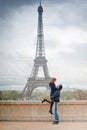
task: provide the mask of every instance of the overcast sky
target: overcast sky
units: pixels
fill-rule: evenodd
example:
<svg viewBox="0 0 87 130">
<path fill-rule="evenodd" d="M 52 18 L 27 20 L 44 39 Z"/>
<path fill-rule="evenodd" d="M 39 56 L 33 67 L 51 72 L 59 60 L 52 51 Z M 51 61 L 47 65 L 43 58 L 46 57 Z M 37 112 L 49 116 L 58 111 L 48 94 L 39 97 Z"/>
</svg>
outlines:
<svg viewBox="0 0 87 130">
<path fill-rule="evenodd" d="M 66 86 L 77 88 L 87 88 L 87 0 L 42 0 L 42 4 L 44 12 L 43 13 L 43 22 L 45 50 L 46 54 L 46 58 L 48 61 L 47 65 L 48 65 L 49 72 L 51 77 L 57 77 L 58 80 L 57 83 L 62 83 L 64 87 L 68 87 Z M 39 5 L 39 0 L 0 0 L 0 89 L 4 89 L 8 86 L 11 85 L 10 86 L 15 88 L 16 85 L 19 85 L 23 87 L 26 83 L 27 79 L 30 75 L 33 66 L 35 55 L 36 48 L 37 34 L 38 14 L 37 9 Z"/>
</svg>

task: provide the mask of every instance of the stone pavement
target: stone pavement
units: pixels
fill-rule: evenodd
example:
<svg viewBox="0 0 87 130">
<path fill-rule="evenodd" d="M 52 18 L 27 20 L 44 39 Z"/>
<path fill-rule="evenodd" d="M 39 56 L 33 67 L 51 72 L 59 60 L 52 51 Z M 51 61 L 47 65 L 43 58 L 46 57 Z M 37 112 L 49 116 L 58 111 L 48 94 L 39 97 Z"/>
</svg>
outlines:
<svg viewBox="0 0 87 130">
<path fill-rule="evenodd" d="M 13 122 L 9 121 L 1 121 L 0 124 L 0 130 L 87 130 L 87 122 L 61 122 L 58 124 L 52 124 L 52 122 L 30 122 L 26 121 L 28 122 L 22 121 L 11 121 Z"/>
</svg>

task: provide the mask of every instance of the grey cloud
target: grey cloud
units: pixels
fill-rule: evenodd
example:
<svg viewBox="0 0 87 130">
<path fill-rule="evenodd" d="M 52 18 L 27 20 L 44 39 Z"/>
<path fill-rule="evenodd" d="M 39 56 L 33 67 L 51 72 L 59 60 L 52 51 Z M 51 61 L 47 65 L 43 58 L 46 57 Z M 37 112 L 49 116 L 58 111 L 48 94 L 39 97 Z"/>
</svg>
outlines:
<svg viewBox="0 0 87 130">
<path fill-rule="evenodd" d="M 56 18 L 55 21 L 56 21 L 55 26 L 57 22 L 58 23 L 62 26 L 65 24 L 78 24 L 82 25 L 82 24 L 81 20 L 82 21 L 86 24 L 82 26 L 84 26 L 87 25 L 87 7 L 86 9 L 87 5 L 87 1 L 85 0 L 81 1 L 83 0 L 49 0 L 51 1 L 47 0 L 43 0 L 42 3 L 42 5 L 43 3 L 45 7 L 46 3 L 50 6 L 48 7 L 52 6 L 53 7 L 57 5 L 57 12 L 53 12 L 52 11 L 53 10 L 55 10 L 51 8 L 51 11 L 53 14 L 53 15 L 57 15 L 58 16 L 54 18 Z M 36 3 L 38 4 L 39 2 L 39 0 L 0 0 L 0 17 L 3 16 L 1 17 L 5 17 L 7 16 L 8 18 L 8 12 L 10 16 L 12 12 L 12 11 L 17 9 L 21 7 L 21 6 L 28 5 L 32 5 Z M 60 18 L 60 23 L 59 21 Z"/>
<path fill-rule="evenodd" d="M 5 52 L 7 53 L 0 52 L 0 83 L 3 84 L 8 84 L 6 85 L 14 83 L 13 84 L 19 83 L 18 84 L 20 83 L 20 85 L 23 81 L 24 84 L 25 79 L 26 81 L 29 73 L 29 67 L 32 66 L 32 58 L 28 56 L 23 56 L 25 55 L 10 53 L 12 54 Z M 24 77 L 24 81 L 23 79 Z"/>
<path fill-rule="evenodd" d="M 0 6 L 3 7 L 13 7 L 18 6 L 16 7 L 29 4 L 32 5 L 30 4 L 34 4 L 39 0 L 0 0 Z"/>
<path fill-rule="evenodd" d="M 61 60 L 62 58 L 65 62 L 69 63 L 68 62 L 72 64 L 77 64 L 81 65 L 79 63 L 83 64 L 87 62 L 87 43 L 83 43 L 85 44 L 73 44 L 72 43 L 71 48 L 73 48 L 74 51 L 72 52 L 61 52 Z"/>
<path fill-rule="evenodd" d="M 38 1 L 36 0 L 0 0 L 0 17 L 4 17 L 8 16 L 8 13 L 13 11 L 14 10 L 15 10 L 21 7 L 21 6 L 28 5 L 32 5 L 36 3 Z"/>
<path fill-rule="evenodd" d="M 87 61 L 87 43 L 85 43 L 81 44 L 80 45 L 78 44 L 74 46 L 73 44 L 72 47 L 73 45 L 75 50 L 75 58 L 76 56 L 78 60 L 79 59 L 81 61 Z"/>
<path fill-rule="evenodd" d="M 50 5 L 47 10 L 48 12 L 47 17 L 49 17 L 49 19 L 52 19 L 50 18 L 54 19 L 55 23 L 55 26 L 58 26 L 60 28 L 64 28 L 64 26 L 68 26 L 72 25 L 75 26 L 79 26 L 85 29 L 87 29 L 87 12 L 86 14 L 87 10 L 87 1 L 85 0 L 81 1 L 83 0 L 73 0 L 75 1 L 70 0 L 67 0 L 63 1 L 59 2 L 61 3 L 56 2 L 58 3 L 53 2 L 53 6 L 52 3 Z M 53 20 L 52 20 L 49 21 L 51 22 L 47 24 L 50 24 L 50 26 L 53 26 Z"/>
</svg>

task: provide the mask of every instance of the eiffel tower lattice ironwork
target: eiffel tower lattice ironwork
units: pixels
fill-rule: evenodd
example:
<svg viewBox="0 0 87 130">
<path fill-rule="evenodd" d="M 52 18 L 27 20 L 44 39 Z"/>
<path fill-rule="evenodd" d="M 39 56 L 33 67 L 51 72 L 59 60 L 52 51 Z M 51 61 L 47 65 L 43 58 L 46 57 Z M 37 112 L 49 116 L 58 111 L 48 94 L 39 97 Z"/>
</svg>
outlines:
<svg viewBox="0 0 87 130">
<path fill-rule="evenodd" d="M 48 86 L 50 78 L 47 66 L 47 61 L 45 57 L 45 51 L 44 42 L 43 27 L 43 20 L 42 18 L 43 8 L 40 1 L 40 4 L 38 8 L 38 25 L 37 40 L 36 50 L 36 54 L 35 58 L 34 63 L 31 74 L 27 81 L 27 83 L 23 91 L 23 95 L 27 96 L 25 97 L 30 97 L 32 93 L 33 90 L 37 87 L 44 87 L 44 86 L 48 88 L 50 87 Z M 39 68 L 42 67 L 43 73 L 44 76 L 42 77 L 38 77 Z"/>
</svg>

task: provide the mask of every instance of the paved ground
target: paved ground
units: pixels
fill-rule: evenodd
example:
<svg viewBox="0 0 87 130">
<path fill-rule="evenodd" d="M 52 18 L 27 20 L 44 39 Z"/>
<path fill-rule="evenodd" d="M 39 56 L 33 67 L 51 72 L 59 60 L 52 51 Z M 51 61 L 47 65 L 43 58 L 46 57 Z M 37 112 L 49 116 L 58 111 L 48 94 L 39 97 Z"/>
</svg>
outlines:
<svg viewBox="0 0 87 130">
<path fill-rule="evenodd" d="M 7 121 L 5 122 L 1 121 L 0 124 L 0 130 L 87 130 L 87 122 L 61 122 L 58 124 L 53 125 L 55 124 L 52 124 L 52 122 L 18 122 L 20 121 L 16 122 L 11 122 Z"/>
</svg>

